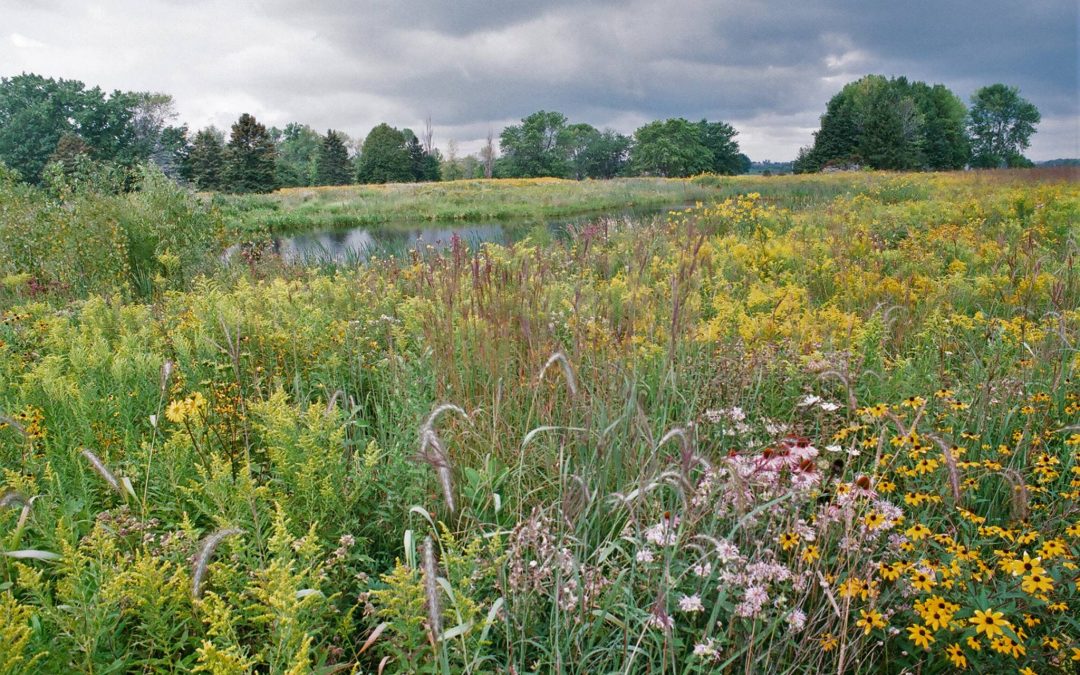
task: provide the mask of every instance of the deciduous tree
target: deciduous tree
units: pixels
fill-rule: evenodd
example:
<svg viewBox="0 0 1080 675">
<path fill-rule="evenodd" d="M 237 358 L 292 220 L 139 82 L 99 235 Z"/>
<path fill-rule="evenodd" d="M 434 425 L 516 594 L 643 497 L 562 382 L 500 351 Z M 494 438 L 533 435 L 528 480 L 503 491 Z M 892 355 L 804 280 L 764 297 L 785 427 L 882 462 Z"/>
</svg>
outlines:
<svg viewBox="0 0 1080 675">
<path fill-rule="evenodd" d="M 413 180 L 413 175 L 409 152 L 406 146 L 406 137 L 402 132 L 383 122 L 370 131 L 365 140 L 360 154 L 358 173 L 358 182 L 366 183 L 408 182 Z"/>
<path fill-rule="evenodd" d="M 1030 138 L 1041 119 L 1041 115 L 1035 106 L 1021 96 L 1017 88 L 998 83 L 979 89 L 971 98 L 972 105 L 967 122 L 972 141 L 973 165 L 983 167 L 1022 166 L 1028 163 L 1022 153 L 1030 145 Z"/>
</svg>

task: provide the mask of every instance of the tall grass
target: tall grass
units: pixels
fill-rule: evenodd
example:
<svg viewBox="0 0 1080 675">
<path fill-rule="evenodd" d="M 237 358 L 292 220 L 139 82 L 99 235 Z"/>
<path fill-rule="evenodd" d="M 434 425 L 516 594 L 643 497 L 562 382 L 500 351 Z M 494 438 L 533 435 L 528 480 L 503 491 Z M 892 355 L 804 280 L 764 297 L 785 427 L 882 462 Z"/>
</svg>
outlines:
<svg viewBox="0 0 1080 675">
<path fill-rule="evenodd" d="M 942 672 L 962 662 L 973 671 L 1068 670 L 1080 642 L 1076 619 L 1078 461 L 1080 282 L 1075 269 L 1080 189 L 1054 175 L 867 175 L 751 179 L 744 190 L 651 220 L 610 220 L 569 228 L 565 236 L 377 256 L 351 264 L 291 265 L 266 254 L 148 294 L 32 293 L 19 282 L 5 292 L 0 337 L 0 504 L 0 645 L 0 663 L 25 672 L 309 672 Z M 125 475 L 143 480 L 135 499 Z"/>
</svg>

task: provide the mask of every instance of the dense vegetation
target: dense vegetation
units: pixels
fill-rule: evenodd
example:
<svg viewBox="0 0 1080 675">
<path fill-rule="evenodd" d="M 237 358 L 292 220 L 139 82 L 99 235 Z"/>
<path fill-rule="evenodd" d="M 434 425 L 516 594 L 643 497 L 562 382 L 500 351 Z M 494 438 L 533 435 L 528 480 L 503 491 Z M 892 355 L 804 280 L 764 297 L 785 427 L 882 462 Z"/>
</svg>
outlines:
<svg viewBox="0 0 1080 675">
<path fill-rule="evenodd" d="M 1065 170 L 955 174 L 862 174 L 732 179 L 704 175 L 691 184 L 729 193 L 652 221 L 600 220 L 553 243 L 421 251 L 356 267 L 304 269 L 268 257 L 228 266 L 209 254 L 223 215 L 151 171 L 127 194 L 78 183 L 52 193 L 3 177 L 0 205 L 0 666 L 4 672 L 817 672 L 1066 671 L 1080 655 L 1076 566 L 1080 548 L 1080 386 L 1080 278 L 1075 267 L 1080 201 L 1075 175 Z M 519 180 L 539 198 L 566 183 Z"/>
<path fill-rule="evenodd" d="M 1037 108 L 1020 96 L 1016 88 L 998 84 L 979 89 L 972 97 L 972 108 L 968 111 L 959 98 L 944 86 L 909 81 L 904 77 L 892 78 L 870 75 L 847 85 L 829 101 L 812 146 L 802 149 L 794 165 L 795 172 L 811 172 L 827 168 L 864 167 L 893 170 L 954 170 L 970 165 L 983 168 L 1032 166 L 1022 154 L 1040 118 Z"/>
<path fill-rule="evenodd" d="M 324 136 L 300 122 L 269 129 L 246 112 L 232 125 L 229 137 L 211 126 L 190 137 L 186 125 L 175 125 L 172 97 L 160 93 L 116 91 L 107 96 L 99 89 L 86 89 L 82 83 L 25 74 L 0 80 L 0 161 L 34 184 L 48 183 L 59 177 L 82 179 L 104 166 L 130 177 L 140 162 L 152 161 L 170 177 L 204 191 L 262 193 L 285 187 L 432 181 L 483 178 L 529 178 L 606 179 L 631 176 L 684 177 L 700 174 L 736 175 L 751 172 L 753 164 L 739 149 L 736 130 L 727 122 L 676 118 L 645 123 L 630 136 L 570 120 L 560 112 L 540 110 L 501 130 L 497 146 L 492 132 L 478 154 L 459 157 L 455 141 L 448 142 L 445 157 L 434 145 L 430 119 L 420 134 L 381 123 L 360 140 L 330 129 Z M 871 75 L 851 83 L 830 100 L 812 146 L 802 149 L 792 168 L 797 172 L 856 167 L 897 170 L 936 170 L 1030 166 L 1022 154 L 1041 116 L 1014 88 L 999 83 L 976 91 L 970 112 L 946 86 Z"/>
</svg>

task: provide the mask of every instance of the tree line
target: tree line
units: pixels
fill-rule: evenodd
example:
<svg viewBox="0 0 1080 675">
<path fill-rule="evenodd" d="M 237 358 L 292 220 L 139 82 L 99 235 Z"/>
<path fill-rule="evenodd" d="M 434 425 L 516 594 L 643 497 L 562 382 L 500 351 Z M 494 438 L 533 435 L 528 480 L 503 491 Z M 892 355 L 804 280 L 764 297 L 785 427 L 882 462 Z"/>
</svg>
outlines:
<svg viewBox="0 0 1080 675">
<path fill-rule="evenodd" d="M 970 166 L 975 168 L 1024 167 L 1032 164 L 1022 155 L 1041 117 L 1035 106 L 1020 96 L 1017 88 L 999 84 L 984 87 L 973 93 L 970 110 L 952 91 L 940 84 L 931 85 L 902 77 L 888 78 L 878 75 L 870 75 L 848 84 L 829 101 L 812 145 L 801 149 L 794 165 L 795 172 L 812 172 L 830 168 L 864 167 L 889 170 L 955 170 Z"/>
<path fill-rule="evenodd" d="M 241 114 L 227 135 L 212 126 L 193 132 L 177 123 L 171 95 L 149 92 L 105 92 L 76 81 L 26 74 L 0 79 L 0 162 L 36 185 L 109 170 L 122 177 L 139 163 L 154 162 L 169 176 L 204 191 L 265 192 L 281 187 L 427 181 L 500 177 L 547 177 L 597 179 L 630 176 L 682 177 L 704 173 L 737 174 L 749 172 L 751 160 L 740 152 L 735 130 L 728 122 L 675 118 L 646 123 L 630 135 L 570 121 L 561 112 L 540 110 L 488 137 L 478 154 L 459 157 L 455 141 L 448 142 L 445 155 L 434 147 L 430 119 L 420 133 L 379 123 L 362 141 L 330 128 L 323 134 L 299 122 L 269 129 L 248 113 Z M 1021 166 L 1028 164 L 1023 155 L 1040 113 L 1013 88 L 998 84 L 977 91 L 970 110 L 945 86 L 872 75 L 851 83 L 829 101 L 812 145 L 801 150 L 792 168 L 798 172 L 853 166 L 903 170 L 942 170 L 966 167 Z"/>
<path fill-rule="evenodd" d="M 110 94 L 75 81 L 25 74 L 0 80 L 0 161 L 32 183 L 46 183 L 56 175 L 70 176 L 107 166 L 121 171 L 141 162 L 155 162 L 169 176 L 203 190 L 234 192 L 265 192 L 281 187 L 446 180 L 488 177 L 554 177 L 578 179 L 641 175 L 679 177 L 702 173 L 734 174 L 749 171 L 750 160 L 739 152 L 735 129 L 727 123 L 677 118 L 647 123 L 630 136 L 584 123 L 571 123 L 561 112 L 541 110 L 489 137 L 478 155 L 459 156 L 455 142 L 449 141 L 445 155 L 433 146 L 430 120 L 420 134 L 380 123 L 361 141 L 329 128 L 324 135 L 304 124 L 292 123 L 280 129 L 263 125 L 250 114 L 242 113 L 227 134 L 211 126 L 192 133 L 185 125 L 172 124 L 175 114 L 171 97 L 160 93 L 114 91 Z"/>
</svg>

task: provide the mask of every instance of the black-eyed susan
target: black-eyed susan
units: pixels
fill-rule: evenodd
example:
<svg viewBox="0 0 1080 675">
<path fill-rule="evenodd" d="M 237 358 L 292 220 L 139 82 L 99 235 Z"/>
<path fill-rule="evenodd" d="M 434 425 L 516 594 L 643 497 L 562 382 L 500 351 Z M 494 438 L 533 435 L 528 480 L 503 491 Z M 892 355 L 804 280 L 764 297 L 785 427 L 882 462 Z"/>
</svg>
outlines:
<svg viewBox="0 0 1080 675">
<path fill-rule="evenodd" d="M 961 669 L 966 668 L 967 664 L 967 660 L 962 648 L 959 644 L 953 643 L 946 648 L 947 657 L 954 667 Z"/>
<path fill-rule="evenodd" d="M 1003 627 L 1010 625 L 1004 618 L 1004 613 L 991 610 L 976 610 L 973 616 L 969 618 L 969 622 L 975 627 L 977 634 L 985 634 L 989 639 L 999 634 L 1004 634 Z"/>
<path fill-rule="evenodd" d="M 877 628 L 886 628 L 886 624 L 881 613 L 873 609 L 869 610 L 860 610 L 860 618 L 856 621 L 856 625 L 864 630 L 864 635 L 868 635 L 873 630 Z"/>
<path fill-rule="evenodd" d="M 930 650 L 930 645 L 936 641 L 931 632 L 924 626 L 920 624 L 908 626 L 907 630 L 909 635 L 909 639 L 916 645 L 926 650 Z"/>
</svg>

